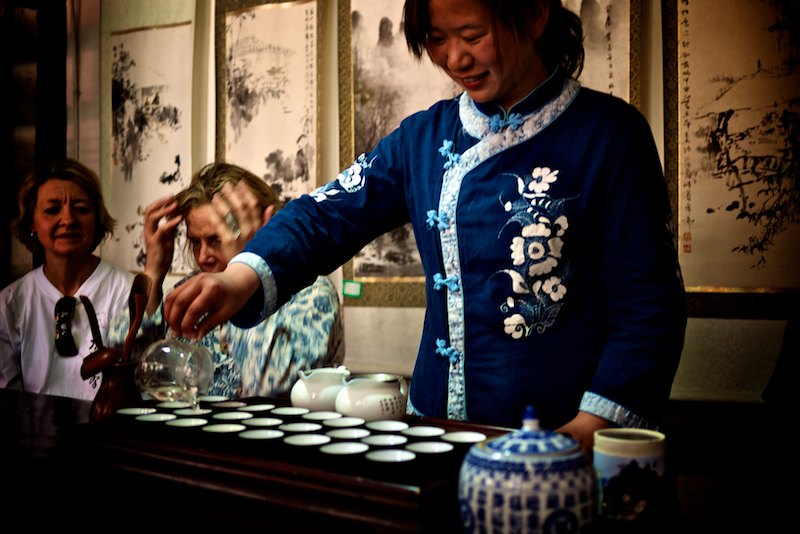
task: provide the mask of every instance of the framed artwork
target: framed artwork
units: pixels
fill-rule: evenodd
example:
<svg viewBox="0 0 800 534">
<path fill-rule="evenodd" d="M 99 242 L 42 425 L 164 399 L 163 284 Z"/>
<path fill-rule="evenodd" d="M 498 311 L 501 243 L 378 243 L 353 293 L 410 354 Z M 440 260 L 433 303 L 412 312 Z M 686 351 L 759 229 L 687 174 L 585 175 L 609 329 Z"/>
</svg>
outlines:
<svg viewBox="0 0 800 534">
<path fill-rule="evenodd" d="M 417 62 L 408 51 L 401 26 L 403 0 L 339 0 L 338 7 L 340 102 L 340 168 L 347 168 L 355 157 L 372 149 L 378 141 L 397 127 L 402 119 L 414 112 L 425 109 L 440 99 L 457 96 L 462 90 L 426 58 Z M 407 224 L 381 236 L 363 248 L 343 269 L 343 278 L 361 283 L 361 295 L 357 298 L 345 297 L 345 304 L 359 306 L 425 307 L 424 275 L 411 225 Z"/>
<path fill-rule="evenodd" d="M 737 0 L 725 3 L 724 8 L 712 0 L 666 0 L 664 5 L 665 69 L 665 167 L 672 195 L 681 268 L 690 299 L 690 315 L 697 316 L 744 318 L 786 318 L 797 305 L 800 294 L 800 191 L 798 185 L 798 168 L 800 109 L 798 60 L 800 52 L 797 35 L 798 12 L 791 2 Z"/>
<path fill-rule="evenodd" d="M 188 22 L 111 32 L 109 40 L 110 54 L 110 72 L 111 170 L 108 208 L 118 222 L 114 238 L 104 244 L 104 258 L 135 272 L 144 270 L 145 256 L 143 233 L 143 215 L 145 206 L 156 199 L 178 192 L 189 183 L 191 175 L 192 89 L 192 71 L 194 43 L 193 23 Z M 178 275 L 187 274 L 193 269 L 185 244 L 185 229 L 181 226 L 178 232 L 171 273 Z"/>
<path fill-rule="evenodd" d="M 356 156 L 371 149 L 379 139 L 391 132 L 405 116 L 428 107 L 439 100 L 459 95 L 462 90 L 426 58 L 419 63 L 409 54 L 401 27 L 403 0 L 339 0 L 338 5 L 340 126 L 340 168 L 347 168 Z M 639 62 L 641 15 L 641 0 L 620 1 L 604 0 L 567 0 L 566 6 L 582 16 L 586 38 L 586 64 L 579 80 L 587 86 L 616 95 L 639 106 Z M 344 278 L 361 284 L 361 296 L 356 298 L 345 296 L 345 304 L 355 306 L 425 307 L 424 277 L 411 227 L 407 225 L 382 236 L 366 246 L 343 269 Z"/>
<path fill-rule="evenodd" d="M 319 152 L 319 72 L 318 63 L 320 43 L 321 9 L 317 0 L 298 0 L 286 2 L 263 0 L 217 0 L 215 13 L 216 99 L 217 120 L 216 159 L 237 164 L 264 178 L 284 203 L 317 188 Z"/>
<path fill-rule="evenodd" d="M 583 86 L 618 96 L 639 108 L 641 100 L 640 71 L 641 37 L 641 0 L 564 0 L 562 5 L 580 16 L 584 35 L 584 45 L 585 57 L 583 69 L 578 79 Z"/>
</svg>

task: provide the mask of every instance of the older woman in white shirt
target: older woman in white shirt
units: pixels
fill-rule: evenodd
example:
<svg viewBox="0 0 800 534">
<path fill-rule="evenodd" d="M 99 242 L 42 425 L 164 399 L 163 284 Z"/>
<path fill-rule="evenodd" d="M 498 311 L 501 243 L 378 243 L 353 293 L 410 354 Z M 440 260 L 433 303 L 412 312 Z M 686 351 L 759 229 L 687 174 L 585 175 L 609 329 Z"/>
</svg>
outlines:
<svg viewBox="0 0 800 534">
<path fill-rule="evenodd" d="M 62 159 L 35 168 L 26 175 L 19 192 L 19 214 L 17 229 L 19 240 L 36 256 L 43 257 L 43 264 L 0 291 L 0 387 L 89 400 L 93 399 L 100 385 L 100 375 L 83 379 L 80 372 L 83 359 L 103 345 L 111 318 L 126 307 L 133 275 L 98 257 L 93 252 L 103 240 L 112 235 L 115 222 L 106 209 L 99 179 L 93 171 L 76 160 Z"/>
</svg>

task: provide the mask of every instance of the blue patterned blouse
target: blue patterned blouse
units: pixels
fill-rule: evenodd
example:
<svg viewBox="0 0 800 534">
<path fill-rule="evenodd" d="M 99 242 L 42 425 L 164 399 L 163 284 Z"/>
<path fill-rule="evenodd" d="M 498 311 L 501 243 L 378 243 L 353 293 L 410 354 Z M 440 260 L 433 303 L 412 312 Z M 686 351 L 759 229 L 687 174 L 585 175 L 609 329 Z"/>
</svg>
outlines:
<svg viewBox="0 0 800 534">
<path fill-rule="evenodd" d="M 213 384 L 209 394 L 234 398 L 254 396 L 287 396 L 297 378 L 299 369 L 337 366 L 344 361 L 344 334 L 339 299 L 335 286 L 324 276 L 320 276 L 309 286 L 293 295 L 290 300 L 266 320 L 251 328 L 239 328 L 230 323 L 221 324 L 199 341 L 177 337 L 181 341 L 203 345 L 213 356 L 215 371 Z M 161 306 L 153 315 L 144 318 L 133 352 L 140 355 L 150 343 L 172 336 L 164 324 Z M 129 327 L 129 317 L 127 312 L 119 313 L 110 326 L 108 346 L 122 346 Z"/>
</svg>

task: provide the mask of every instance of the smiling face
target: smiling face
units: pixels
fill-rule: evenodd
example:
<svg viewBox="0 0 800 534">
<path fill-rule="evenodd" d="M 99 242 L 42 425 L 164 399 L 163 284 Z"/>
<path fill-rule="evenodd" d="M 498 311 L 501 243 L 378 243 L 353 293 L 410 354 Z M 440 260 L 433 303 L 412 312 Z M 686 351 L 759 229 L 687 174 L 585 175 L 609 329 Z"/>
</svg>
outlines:
<svg viewBox="0 0 800 534">
<path fill-rule="evenodd" d="M 33 219 L 33 229 L 44 250 L 45 262 L 56 257 L 81 256 L 92 254 L 96 215 L 88 193 L 73 181 L 52 178 L 44 182 L 38 189 Z"/>
<path fill-rule="evenodd" d="M 196 206 L 187 213 L 186 218 L 187 238 L 193 254 L 199 268 L 203 272 L 223 272 L 228 262 L 234 256 L 228 257 L 224 251 L 222 240 L 218 231 L 218 227 L 214 222 L 213 206 L 207 203 Z"/>
<path fill-rule="evenodd" d="M 515 40 L 509 30 L 495 23 L 491 11 L 479 0 L 429 0 L 430 30 L 428 34 L 427 47 L 431 60 L 464 89 L 475 102 L 484 103 L 495 101 L 507 110 L 545 80 L 548 74 L 536 49 L 535 42 L 541 35 L 547 19 L 547 13 L 543 12 L 539 18 L 531 23 L 529 39 Z"/>
</svg>

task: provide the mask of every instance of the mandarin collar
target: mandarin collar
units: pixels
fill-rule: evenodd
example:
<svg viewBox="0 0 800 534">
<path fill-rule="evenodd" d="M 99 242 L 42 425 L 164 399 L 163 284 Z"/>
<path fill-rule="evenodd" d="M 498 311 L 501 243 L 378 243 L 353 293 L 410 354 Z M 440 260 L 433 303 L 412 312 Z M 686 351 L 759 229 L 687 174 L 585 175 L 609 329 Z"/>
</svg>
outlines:
<svg viewBox="0 0 800 534">
<path fill-rule="evenodd" d="M 547 79 L 529 93 L 520 101 L 513 106 L 507 113 L 518 113 L 523 116 L 530 114 L 558 95 L 562 89 L 565 79 L 562 69 L 557 68 Z M 505 116 L 506 112 L 496 101 L 484 103 L 473 102 L 477 109 L 486 116 L 490 116 L 500 114 Z"/>
</svg>

